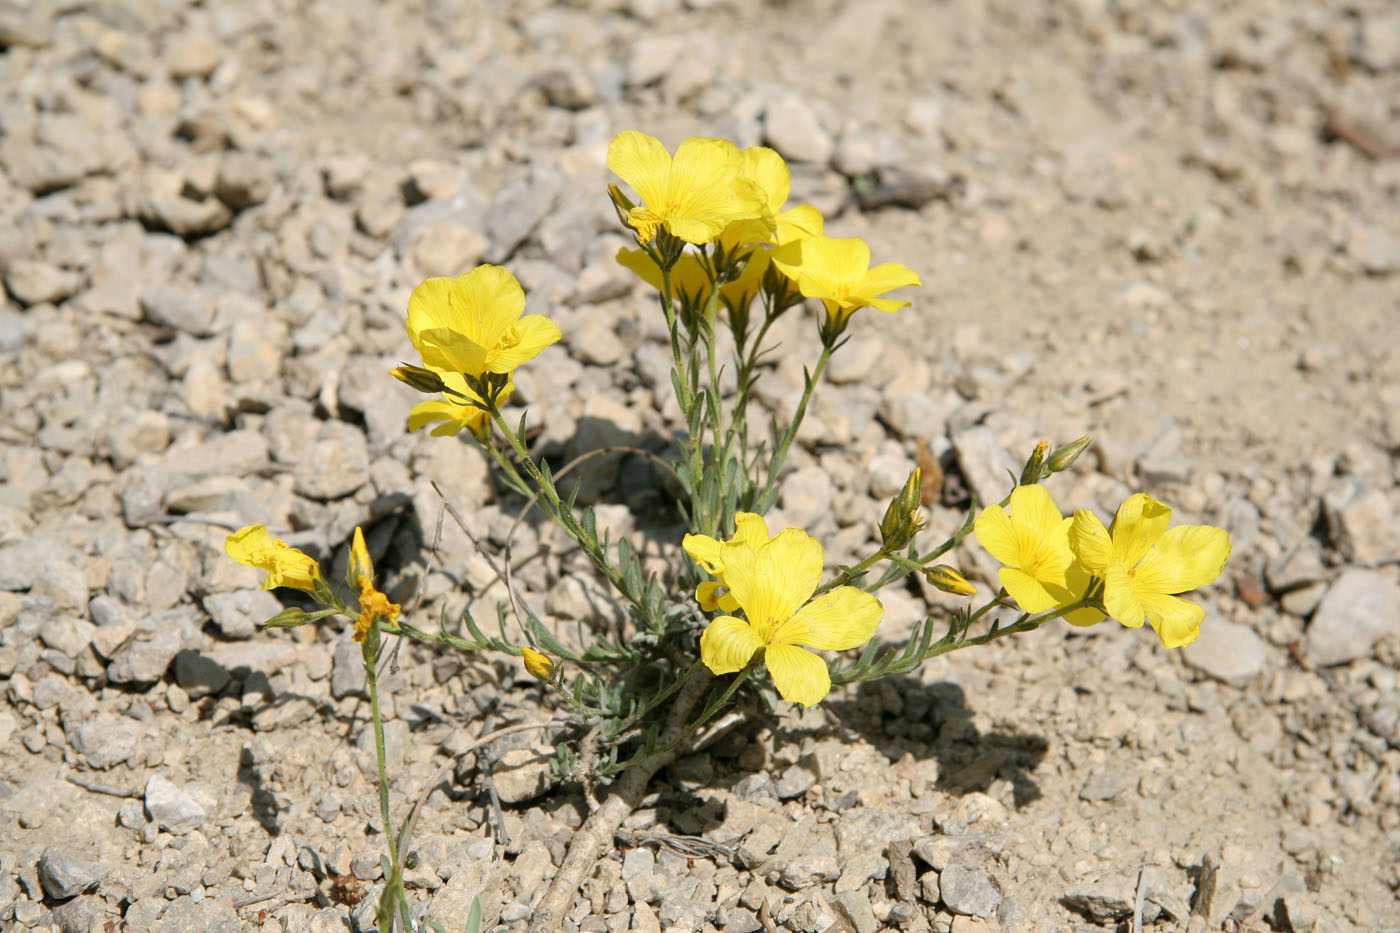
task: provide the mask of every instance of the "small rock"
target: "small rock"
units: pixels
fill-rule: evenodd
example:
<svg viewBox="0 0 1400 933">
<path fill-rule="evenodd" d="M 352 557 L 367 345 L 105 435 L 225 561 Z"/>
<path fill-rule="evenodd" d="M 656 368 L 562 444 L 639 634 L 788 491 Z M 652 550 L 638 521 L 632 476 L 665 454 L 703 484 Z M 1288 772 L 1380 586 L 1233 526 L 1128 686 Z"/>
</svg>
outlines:
<svg viewBox="0 0 1400 933">
<path fill-rule="evenodd" d="M 349 639 L 339 639 L 335 645 L 330 680 L 331 696 L 338 700 L 351 695 L 367 696 L 367 680 L 360 646 Z"/>
<path fill-rule="evenodd" d="M 57 303 L 76 293 L 82 285 L 82 278 L 74 273 L 64 271 L 48 263 L 35 260 L 19 260 L 10 265 L 5 274 L 5 284 L 11 294 L 20 302 L 26 306 L 49 302 Z"/>
<path fill-rule="evenodd" d="M 450 220 L 438 220 L 422 228 L 413 241 L 410 254 L 421 276 L 444 276 L 455 277 L 465 273 L 477 265 L 489 247 L 489 242 L 483 234 L 473 227 Z"/>
<path fill-rule="evenodd" d="M 786 92 L 776 97 L 767 104 L 763 116 L 765 142 L 789 161 L 824 164 L 831 158 L 835 145 L 831 137 L 821 125 L 819 118 L 809 103 L 795 92 Z"/>
<path fill-rule="evenodd" d="M 1002 447 L 991 429 L 980 425 L 958 430 L 950 430 L 950 439 L 963 475 L 979 505 L 999 502 L 1010 490 L 1013 476 L 1019 476 L 1022 465 L 1015 462 L 1014 458 Z"/>
<path fill-rule="evenodd" d="M 171 662 L 182 646 L 181 633 L 174 628 L 167 627 L 148 637 L 143 633 L 137 633 L 126 646 L 117 652 L 108 666 L 107 673 L 109 680 L 114 683 L 152 683 L 162 678 Z"/>
<path fill-rule="evenodd" d="M 206 78 L 217 68 L 223 58 L 219 45 L 209 36 L 198 34 L 180 34 L 166 52 L 165 63 L 172 78 L 179 80 L 189 77 Z"/>
<path fill-rule="evenodd" d="M 313 499 L 330 500 L 350 495 L 369 480 L 369 462 L 368 447 L 364 433 L 355 426 L 334 420 L 323 425 L 319 431 L 315 443 L 304 453 L 293 472 L 293 487 L 297 493 Z"/>
<path fill-rule="evenodd" d="M 843 133 L 835 148 L 832 165 L 840 172 L 849 177 L 866 176 L 878 169 L 904 163 L 906 159 L 894 135 L 886 130 L 857 127 Z"/>
<path fill-rule="evenodd" d="M 856 890 L 836 894 L 832 905 L 838 914 L 850 925 L 853 933 L 875 933 L 882 927 L 877 922 L 868 897 Z"/>
<path fill-rule="evenodd" d="M 160 829 L 177 835 L 181 835 L 199 827 L 204 823 L 207 815 L 205 809 L 192 797 L 181 788 L 159 774 L 153 774 L 147 781 L 144 798 L 147 815 L 157 823 Z"/>
<path fill-rule="evenodd" d="M 837 493 L 828 470 L 814 464 L 795 471 L 784 479 L 781 489 L 781 508 L 794 527 L 805 529 L 810 533 L 815 533 L 823 523 L 831 521 L 831 504 Z"/>
<path fill-rule="evenodd" d="M 784 771 L 774 786 L 775 791 L 779 799 L 789 799 L 801 796 L 816 783 L 816 776 L 811 770 L 800 765 L 793 765 Z"/>
<path fill-rule="evenodd" d="M 627 850 L 623 857 L 621 875 L 622 881 L 629 881 L 636 877 L 653 873 L 656 867 L 655 856 L 650 848 L 644 846 Z"/>
<path fill-rule="evenodd" d="M 214 191 L 219 200 L 234 210 L 240 210 L 260 204 L 267 200 L 276 181 L 276 174 L 272 166 L 265 158 L 250 152 L 234 151 L 226 154 L 221 161 Z"/>
<path fill-rule="evenodd" d="M 189 698 L 196 699 L 220 693 L 227 686 L 231 679 L 231 674 L 219 663 L 192 650 L 183 650 L 176 655 L 174 661 L 176 682 L 180 688 L 184 690 Z"/>
<path fill-rule="evenodd" d="M 1384 15 L 1369 14 L 1362 17 L 1358 28 L 1356 58 L 1367 68 L 1378 73 L 1400 68 L 1400 15 Z"/>
<path fill-rule="evenodd" d="M 1322 497 L 1322 510 L 1331 542 L 1349 563 L 1372 564 L 1388 559 L 1400 551 L 1400 531 L 1387 494 L 1359 476 L 1342 477 Z"/>
<path fill-rule="evenodd" d="M 211 335 L 216 308 L 211 298 L 201 290 L 179 286 L 162 284 L 148 287 L 141 292 L 139 302 L 148 321 L 199 337 Z"/>
<path fill-rule="evenodd" d="M 519 245 L 527 239 L 539 223 L 553 208 L 563 186 L 563 180 L 559 173 L 536 166 L 528 173 L 509 181 L 496 193 L 486 214 L 486 233 L 490 245 L 485 257 L 490 262 L 503 262 L 511 256 Z"/>
<path fill-rule="evenodd" d="M 521 748 L 508 750 L 502 756 L 493 776 L 499 798 L 506 803 L 520 803 L 540 797 L 549 787 L 549 767 L 552 757 L 548 749 Z"/>
<path fill-rule="evenodd" d="M 995 878 L 981 871 L 964 867 L 957 863 L 950 863 L 939 876 L 940 898 L 948 909 L 954 913 L 970 916 L 988 917 L 994 914 L 1002 898 L 1000 887 Z"/>
<path fill-rule="evenodd" d="M 1095 772 L 1081 789 L 1079 795 L 1081 800 L 1093 802 L 1114 799 L 1137 783 L 1137 776 L 1131 771 L 1108 769 Z"/>
<path fill-rule="evenodd" d="M 86 722 L 76 729 L 69 739 L 75 750 L 82 754 L 90 768 L 107 769 L 130 759 L 135 753 L 143 733 L 142 725 L 130 719 L 110 719 Z"/>
<path fill-rule="evenodd" d="M 40 882 L 47 896 L 55 900 L 64 900 L 95 889 L 107 872 L 99 865 L 69 856 L 53 848 L 47 848 L 41 855 L 37 868 Z"/>
<path fill-rule="evenodd" d="M 625 354 L 625 346 L 611 328 L 598 326 L 584 328 L 567 339 L 567 347 L 570 355 L 581 362 L 597 366 L 612 366 Z"/>
<path fill-rule="evenodd" d="M 693 50 L 693 37 L 677 35 L 663 36 L 652 35 L 642 35 L 634 44 L 627 64 L 627 83 L 634 87 L 642 87 L 651 84 L 664 76 Z"/>
<path fill-rule="evenodd" d="M 1400 587 L 1377 571 L 1349 568 L 1331 587 L 1316 610 L 1305 634 L 1304 650 L 1310 662 L 1318 666 L 1331 666 L 1366 657 L 1380 638 L 1400 632 Z"/>
<path fill-rule="evenodd" d="M 867 468 L 870 495 L 879 501 L 889 500 L 902 490 L 916 464 L 908 457 L 883 455 L 874 458 Z"/>
<path fill-rule="evenodd" d="M 203 605 L 223 637 L 227 639 L 242 640 L 254 637 L 261 623 L 281 612 L 284 607 L 272 592 L 254 589 L 245 589 L 228 593 L 212 594 L 204 598 Z"/>
<path fill-rule="evenodd" d="M 537 83 L 550 105 L 570 110 L 582 110 L 591 106 L 597 101 L 596 92 L 593 82 L 582 69 L 575 67 L 552 68 L 536 78 Z"/>
<path fill-rule="evenodd" d="M 1209 619 L 1201 628 L 1201 633 L 1197 640 L 1183 648 L 1183 658 L 1187 664 L 1219 681 L 1238 686 L 1246 684 L 1263 669 L 1267 660 L 1267 654 L 1264 642 L 1250 627 L 1223 619 Z"/>
<path fill-rule="evenodd" d="M 228 206 L 214 196 L 201 198 L 187 196 L 187 180 L 182 173 L 175 171 L 159 171 L 150 173 L 142 187 L 142 196 L 138 208 L 138 215 L 149 224 L 168 230 L 181 237 L 193 237 L 214 233 L 228 226 L 234 215 Z"/>
<path fill-rule="evenodd" d="M 1357 225 L 1351 229 L 1344 245 L 1346 253 L 1361 266 L 1364 271 L 1370 275 L 1383 276 L 1394 272 L 1400 268 L 1400 244 L 1385 230 L 1377 226 L 1365 225 Z"/>
</svg>

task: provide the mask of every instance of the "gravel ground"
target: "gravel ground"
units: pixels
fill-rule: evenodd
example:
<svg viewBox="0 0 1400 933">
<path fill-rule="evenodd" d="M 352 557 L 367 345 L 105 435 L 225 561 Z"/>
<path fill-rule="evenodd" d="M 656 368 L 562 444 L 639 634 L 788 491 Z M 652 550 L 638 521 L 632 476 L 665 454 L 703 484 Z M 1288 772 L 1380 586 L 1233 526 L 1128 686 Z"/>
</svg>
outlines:
<svg viewBox="0 0 1400 933">
<path fill-rule="evenodd" d="M 662 773 L 563 923 L 566 931 L 947 931 L 1127 929 L 1137 904 L 1149 930 L 1400 930 L 1400 521 L 1400 358 L 1392 332 L 1400 310 L 1400 12 L 1388 2 L 1020 0 L 424 2 L 12 0 L 0 6 L 0 735 L 0 920 L 6 931 L 368 931 L 380 875 L 376 783 L 358 647 L 334 627 L 258 632 L 282 604 L 221 550 L 226 530 L 258 520 L 339 566 L 358 523 L 398 599 L 423 592 L 420 622 L 467 607 L 488 620 L 504 593 L 485 559 L 449 520 L 430 566 L 443 492 L 495 556 L 521 503 L 495 486 L 475 448 L 403 430 L 414 396 L 383 372 L 412 353 L 402 326 L 408 293 L 421 278 L 504 262 L 566 334 L 516 381 L 554 462 L 616 442 L 664 452 L 674 426 L 663 325 L 645 290 L 612 260 L 624 240 L 604 194 L 606 142 L 620 129 L 771 144 L 792 163 L 795 198 L 823 209 L 830 234 L 861 237 L 924 276 L 914 306 L 893 317 L 861 311 L 794 448 L 777 512 L 823 540 L 833 566 L 864 550 L 887 498 L 917 461 L 945 473 L 932 531 L 956 528 L 969 497 L 1000 499 L 1005 472 L 1040 439 L 1097 438 L 1076 471 L 1051 482 L 1059 504 L 1109 514 L 1129 490 L 1148 490 L 1187 520 L 1227 526 L 1235 544 L 1227 575 L 1201 595 L 1209 613 L 1200 642 L 1170 654 L 1146 631 L 1049 628 L 928 664 L 918 675 L 837 692 L 817 710 L 761 715 Z M 566 734 L 519 733 L 432 779 L 477 734 L 551 716 L 550 702 L 516 664 L 405 649 L 385 700 L 396 802 L 427 794 L 407 881 L 418 911 L 459 931 L 478 893 L 490 921 L 521 930 L 587 809 L 578 786 L 547 787 L 542 756 Z M 618 624 L 583 560 L 546 526 L 525 522 L 513 541 L 519 587 L 550 623 Z M 646 459 L 590 460 L 582 491 L 610 528 L 638 535 L 654 567 L 674 556 L 679 529 Z M 792 313 L 776 329 L 785 351 L 759 383 L 764 406 L 789 409 L 817 344 L 813 320 Z M 889 594 L 883 637 L 894 641 L 947 598 L 915 587 Z M 996 568 L 971 546 L 955 562 L 982 581 Z"/>
</svg>

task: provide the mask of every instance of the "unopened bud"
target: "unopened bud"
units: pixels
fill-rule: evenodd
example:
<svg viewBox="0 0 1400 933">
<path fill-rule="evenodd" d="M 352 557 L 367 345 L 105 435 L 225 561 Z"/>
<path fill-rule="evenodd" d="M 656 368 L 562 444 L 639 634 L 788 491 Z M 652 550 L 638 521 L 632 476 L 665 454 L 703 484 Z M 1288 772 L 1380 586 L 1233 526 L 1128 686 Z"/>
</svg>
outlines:
<svg viewBox="0 0 1400 933">
<path fill-rule="evenodd" d="M 906 547 L 923 527 L 924 518 L 920 509 L 922 470 L 915 466 L 900 492 L 892 499 L 880 524 L 882 544 L 886 551 L 899 551 Z"/>
<path fill-rule="evenodd" d="M 616 185 L 608 184 L 608 194 L 621 223 L 626 227 L 631 210 L 636 206 L 629 200 Z"/>
<path fill-rule="evenodd" d="M 949 566 L 940 564 L 924 569 L 924 575 L 927 581 L 939 590 L 961 596 L 972 596 L 978 591 L 961 573 Z"/>
<path fill-rule="evenodd" d="M 432 394 L 443 392 L 446 387 L 439 373 L 425 368 L 408 364 L 404 364 L 389 371 L 389 374 L 417 391 Z"/>
<path fill-rule="evenodd" d="M 1070 467 L 1091 443 L 1090 437 L 1085 436 L 1058 448 L 1050 455 L 1047 461 L 1047 470 L 1052 473 L 1064 471 Z"/>
<path fill-rule="evenodd" d="M 1041 440 L 1037 445 L 1024 467 L 1019 480 L 1019 485 L 1031 485 L 1039 481 L 1043 473 L 1042 469 L 1049 446 L 1047 441 Z"/>
<path fill-rule="evenodd" d="M 531 675 L 542 682 L 550 682 L 553 676 L 554 668 L 554 663 L 549 657 L 527 646 L 522 646 L 521 650 L 524 666 Z"/>
</svg>

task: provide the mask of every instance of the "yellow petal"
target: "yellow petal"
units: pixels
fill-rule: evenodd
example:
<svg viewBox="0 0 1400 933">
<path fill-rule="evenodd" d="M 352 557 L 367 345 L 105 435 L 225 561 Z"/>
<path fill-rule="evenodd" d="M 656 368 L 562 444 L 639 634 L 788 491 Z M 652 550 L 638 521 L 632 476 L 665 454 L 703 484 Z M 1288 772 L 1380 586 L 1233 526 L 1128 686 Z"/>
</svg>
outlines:
<svg viewBox="0 0 1400 933">
<path fill-rule="evenodd" d="M 724 543 L 720 558 L 725 582 L 729 585 L 731 594 L 763 640 L 768 641 L 776 627 L 791 618 L 812 593 L 820 581 L 823 555 L 820 544 L 800 530 L 788 528 L 758 550 L 743 544 Z"/>
<path fill-rule="evenodd" d="M 366 586 L 372 586 L 374 573 L 372 561 L 368 553 L 366 544 L 361 527 L 357 526 L 352 537 L 350 572 L 350 576 L 356 588 L 362 588 Z"/>
<path fill-rule="evenodd" d="M 818 209 L 810 205 L 802 204 L 781 212 L 776 217 L 776 226 L 775 237 L 778 244 L 783 245 L 795 240 L 819 235 L 823 232 L 824 222 L 823 217 Z"/>
<path fill-rule="evenodd" d="M 860 295 L 867 297 L 874 297 L 898 288 L 918 286 L 922 284 L 918 274 L 908 267 L 894 262 L 886 262 L 875 267 L 865 274 L 858 289 Z"/>
<path fill-rule="evenodd" d="M 415 405 L 408 415 L 408 428 L 410 432 L 418 430 L 428 424 L 441 421 L 454 422 L 461 420 L 461 415 L 470 410 L 465 406 L 458 405 L 442 400 L 430 400 Z M 451 433 L 456 433 L 460 426 Z"/>
<path fill-rule="evenodd" d="M 1046 611 L 1062 604 L 1056 593 L 1052 593 L 1045 583 L 1017 567 L 1003 567 L 997 572 L 1000 582 L 1022 610 L 1032 614 Z"/>
<path fill-rule="evenodd" d="M 864 645 L 872 638 L 883 616 L 883 606 L 874 596 L 855 587 L 843 586 L 820 596 L 805 605 L 788 621 L 777 628 L 773 635 L 773 643 L 795 645 L 826 650 L 846 650 Z"/>
<path fill-rule="evenodd" d="M 1152 595 L 1143 600 L 1148 619 L 1166 648 L 1177 648 L 1195 641 L 1199 634 L 1204 615 L 1204 609 L 1198 605 L 1176 596 Z"/>
<path fill-rule="evenodd" d="M 754 513 L 740 511 L 735 514 L 736 531 L 731 541 L 748 545 L 756 549 L 769 543 L 770 537 L 766 523 L 762 516 Z"/>
<path fill-rule="evenodd" d="M 733 616 L 722 616 L 712 621 L 701 635 L 701 657 L 706 666 L 717 675 L 735 672 L 742 669 L 759 649 L 763 647 L 763 642 L 750 624 Z"/>
<path fill-rule="evenodd" d="M 804 649 L 792 645 L 774 644 L 765 648 L 765 664 L 781 697 L 790 702 L 810 706 L 820 702 L 829 693 L 831 685 L 827 664 L 822 658 Z"/>
<path fill-rule="evenodd" d="M 673 160 L 666 149 L 655 137 L 633 130 L 620 132 L 613 140 L 608 149 L 607 166 L 636 192 L 645 204 L 655 206 L 665 203 Z"/>
<path fill-rule="evenodd" d="M 781 156 L 771 148 L 758 146 L 745 149 L 741 154 L 741 174 L 756 183 L 763 193 L 767 208 L 773 213 L 778 213 L 787 200 L 791 185 L 791 179 L 789 170 Z"/>
<path fill-rule="evenodd" d="M 894 313 L 911 304 L 909 300 L 901 300 L 873 297 L 871 298 L 862 299 L 862 306 L 868 306 L 885 313 Z"/>
<path fill-rule="evenodd" d="M 992 505 L 982 509 L 974 523 L 974 534 L 984 549 L 1000 563 L 1014 566 L 1020 564 L 1020 551 L 1012 521 L 1004 509 L 997 505 Z"/>
<path fill-rule="evenodd" d="M 1062 527 L 1064 518 L 1047 489 L 1038 483 L 1016 487 L 1011 493 L 1009 503 L 1013 523 L 1016 527 L 1023 552 L 1029 542 L 1053 539 L 1057 541 L 1068 529 Z"/>
<path fill-rule="evenodd" d="M 488 349 L 496 347 L 521 317 L 525 304 L 524 292 L 515 276 L 501 266 L 482 265 L 455 279 L 452 308 L 455 317 L 446 324 Z"/>
<path fill-rule="evenodd" d="M 427 367 L 440 370 L 467 373 L 478 376 L 485 372 L 488 358 L 488 348 L 474 341 L 459 331 L 448 327 L 436 327 L 419 333 L 419 349 L 424 363 Z"/>
<path fill-rule="evenodd" d="M 1106 618 L 1104 613 L 1094 608 L 1086 607 L 1070 612 L 1063 617 L 1067 623 L 1080 627 L 1087 627 L 1097 624 Z"/>
<path fill-rule="evenodd" d="M 1120 563 L 1116 561 L 1108 566 L 1104 574 L 1105 587 L 1104 594 L 1104 606 L 1110 616 L 1127 627 L 1140 627 L 1146 620 L 1146 612 L 1128 570 Z"/>
<path fill-rule="evenodd" d="M 274 540 L 264 524 L 252 524 L 243 527 L 226 537 L 225 549 L 229 557 L 238 563 L 266 570 L 271 568 L 271 559 L 262 559 L 263 555 L 269 553 L 274 545 Z"/>
<path fill-rule="evenodd" d="M 1075 510 L 1068 537 L 1071 549 L 1089 572 L 1101 575 L 1113 558 L 1112 542 L 1108 531 L 1097 517 L 1087 510 Z"/>
<path fill-rule="evenodd" d="M 682 545 L 684 550 L 708 572 L 714 575 L 718 575 L 723 567 L 720 561 L 720 554 L 722 542 L 705 535 L 686 534 L 683 539 Z"/>
<path fill-rule="evenodd" d="M 506 343 L 488 353 L 488 370 L 497 373 L 508 373 L 534 358 L 547 347 L 560 340 L 562 335 L 558 326 L 551 320 L 541 315 L 529 315 L 518 320 L 505 336 Z"/>
<path fill-rule="evenodd" d="M 762 205 L 758 197 L 742 194 L 738 176 L 739 156 L 737 148 L 729 141 L 702 137 L 682 141 L 672 162 L 664 207 L 648 201 L 648 206 L 659 212 L 673 235 L 694 244 L 708 243 L 719 237 L 729 222 L 761 213 Z"/>
<path fill-rule="evenodd" d="M 723 583 L 715 581 L 702 581 L 696 587 L 696 598 L 702 610 L 708 612 L 713 611 L 719 606 L 721 593 L 726 589 Z"/>
<path fill-rule="evenodd" d="M 1178 526 L 1167 531 L 1154 549 L 1140 564 L 1138 574 L 1140 581 L 1146 585 L 1142 578 L 1145 573 L 1151 578 L 1154 591 L 1172 594 L 1187 592 L 1215 581 L 1222 572 L 1231 552 L 1230 535 L 1223 529 L 1211 526 Z"/>
<path fill-rule="evenodd" d="M 1131 496 L 1120 505 L 1110 530 L 1116 557 L 1131 569 L 1166 532 L 1170 521 L 1171 509 L 1162 503 L 1142 493 L 1138 493 Z"/>
<path fill-rule="evenodd" d="M 616 259 L 620 265 L 632 272 L 657 291 L 661 291 L 663 282 L 660 268 L 644 250 L 623 248 L 618 251 Z"/>
</svg>

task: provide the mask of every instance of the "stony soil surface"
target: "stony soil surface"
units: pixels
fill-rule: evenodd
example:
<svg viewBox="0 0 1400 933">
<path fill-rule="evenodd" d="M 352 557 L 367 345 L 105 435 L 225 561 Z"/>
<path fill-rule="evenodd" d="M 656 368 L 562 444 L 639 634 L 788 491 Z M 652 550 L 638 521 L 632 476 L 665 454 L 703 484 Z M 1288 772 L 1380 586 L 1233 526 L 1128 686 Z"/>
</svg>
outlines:
<svg viewBox="0 0 1400 933">
<path fill-rule="evenodd" d="M 568 931 L 1126 930 L 1138 902 L 1145 927 L 1170 931 L 1400 929 L 1400 588 L 1397 584 L 1400 320 L 1400 13 L 1384 0 L 1207 2 L 594 0 L 463 4 L 9 0 L 0 9 L 0 688 L 0 923 L 7 931 L 370 930 L 381 842 L 363 676 L 343 630 L 257 631 L 282 604 L 221 552 L 226 529 L 259 520 L 334 561 L 359 523 L 404 600 L 423 583 L 419 623 L 470 605 L 486 620 L 503 594 L 486 560 L 449 520 L 425 578 L 443 491 L 495 556 L 521 503 L 499 492 L 471 446 L 403 431 L 412 395 L 383 372 L 410 353 L 401 320 L 419 278 L 505 262 L 566 337 L 518 377 L 544 452 L 558 460 L 619 441 L 664 451 L 673 428 L 659 313 L 612 258 L 623 241 L 604 195 L 606 142 L 621 128 L 769 143 L 793 162 L 795 197 L 823 208 L 832 234 L 860 236 L 925 276 L 913 307 L 891 318 L 865 311 L 818 397 L 783 488 L 781 515 L 823 539 L 833 564 L 865 549 L 883 504 L 918 458 L 947 474 L 933 531 L 955 527 L 969 492 L 993 499 L 1035 440 L 1095 435 L 1094 454 L 1051 486 L 1061 505 L 1110 512 L 1130 489 L 1151 491 L 1185 519 L 1228 526 L 1236 549 L 1197 645 L 1168 654 L 1147 631 L 1049 628 L 927 665 L 918 675 L 842 692 L 806 716 L 762 714 L 664 772 L 569 914 Z M 408 882 L 417 910 L 459 931 L 477 893 L 491 921 L 520 930 L 587 808 L 578 786 L 546 789 L 540 755 L 562 732 L 514 736 L 451 769 L 423 807 Z M 387 691 L 394 794 L 401 812 L 476 734 L 552 712 L 515 664 L 405 649 Z M 615 625 L 598 586 L 557 535 L 527 522 L 514 539 L 517 581 L 550 621 Z M 680 536 L 646 460 L 634 457 L 585 469 L 585 496 L 662 565 Z M 784 351 L 760 384 L 765 405 L 790 408 L 817 343 L 812 319 L 791 315 L 780 329 Z M 914 588 L 888 594 L 884 636 L 894 641 L 945 600 Z M 982 580 L 995 570 L 970 547 L 957 562 Z"/>
</svg>

